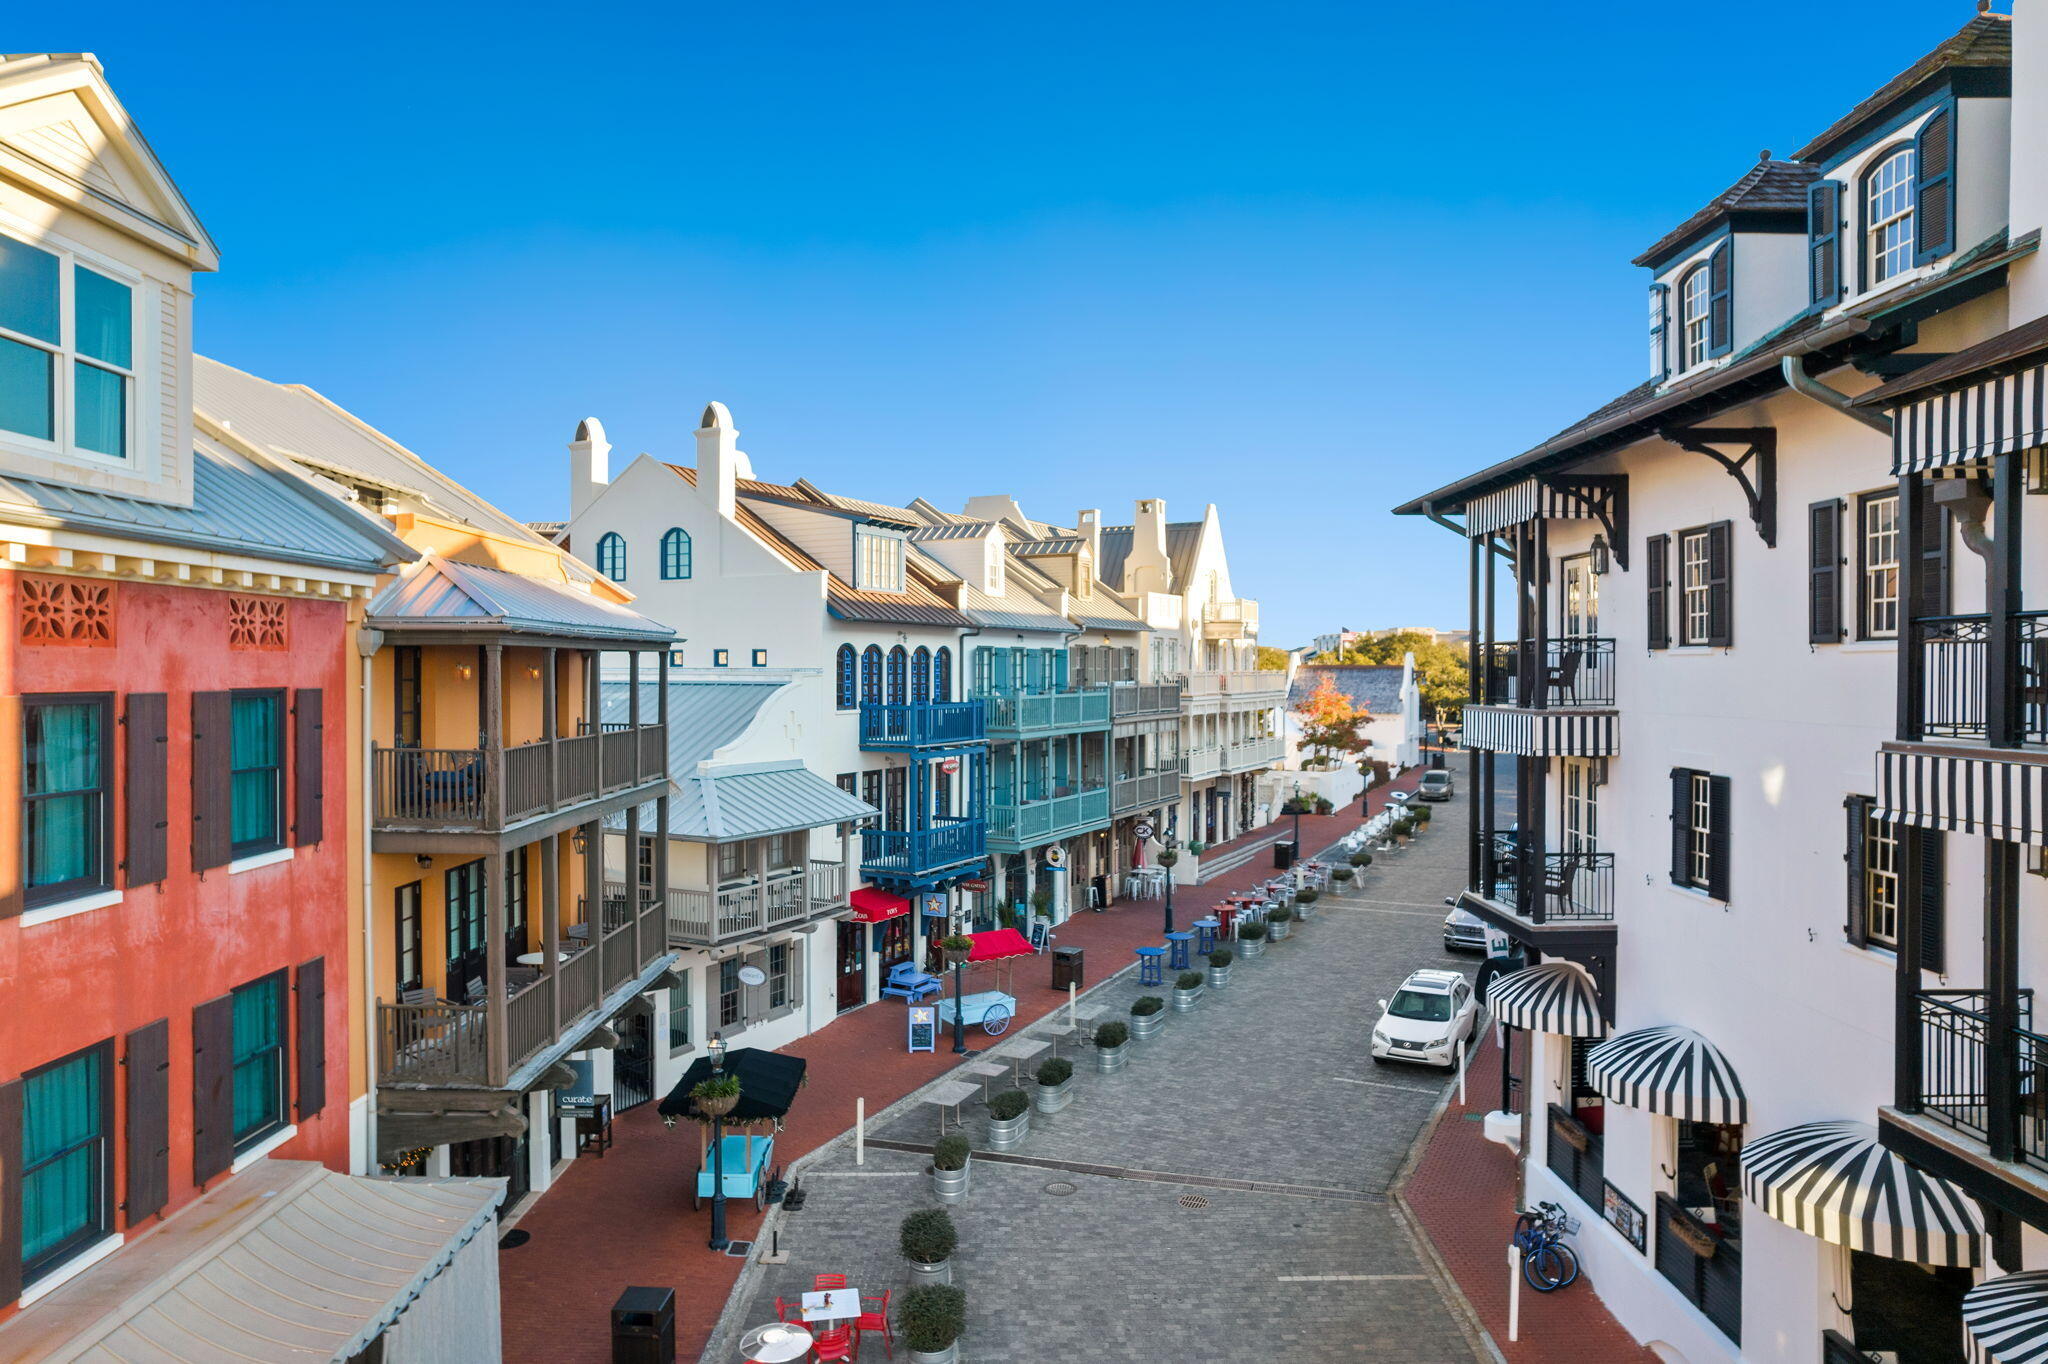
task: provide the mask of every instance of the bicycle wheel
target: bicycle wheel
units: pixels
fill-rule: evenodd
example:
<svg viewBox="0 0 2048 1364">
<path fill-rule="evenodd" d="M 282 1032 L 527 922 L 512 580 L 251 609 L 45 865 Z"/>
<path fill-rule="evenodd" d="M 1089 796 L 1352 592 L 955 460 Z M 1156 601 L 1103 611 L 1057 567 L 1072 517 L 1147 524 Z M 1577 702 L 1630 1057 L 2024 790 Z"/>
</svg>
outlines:
<svg viewBox="0 0 2048 1364">
<path fill-rule="evenodd" d="M 1552 1248 L 1562 1259 L 1567 1267 L 1567 1271 L 1557 1287 L 1565 1287 L 1576 1281 L 1581 1271 L 1580 1262 L 1574 1250 L 1568 1245 L 1562 1242 L 1556 1242 Z"/>
<path fill-rule="evenodd" d="M 1567 1264 L 1559 1253 L 1559 1246 L 1544 1245 L 1525 1257 L 1523 1263 L 1524 1278 L 1535 1291 L 1548 1293 L 1560 1287 L 1566 1282 Z M 1575 1273 L 1575 1262 L 1568 1267 Z"/>
</svg>

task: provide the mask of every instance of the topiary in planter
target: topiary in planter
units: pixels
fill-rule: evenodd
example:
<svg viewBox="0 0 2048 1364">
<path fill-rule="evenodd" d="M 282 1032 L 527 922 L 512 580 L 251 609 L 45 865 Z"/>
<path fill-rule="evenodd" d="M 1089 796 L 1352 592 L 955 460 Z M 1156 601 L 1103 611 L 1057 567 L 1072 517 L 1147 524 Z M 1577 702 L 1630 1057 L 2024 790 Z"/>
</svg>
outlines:
<svg viewBox="0 0 2048 1364">
<path fill-rule="evenodd" d="M 1319 899 L 1320 891 L 1312 887 L 1306 887 L 1298 891 L 1295 898 L 1298 903 L 1312 905 Z"/>
<path fill-rule="evenodd" d="M 1238 935 L 1243 941 L 1254 942 L 1264 939 L 1267 934 L 1266 924 L 1255 920 L 1240 924 L 1238 928 Z"/>
<path fill-rule="evenodd" d="M 1356 874 L 1352 868 L 1347 866 L 1341 866 L 1333 869 L 1331 873 L 1332 879 L 1340 883 L 1350 882 Z"/>
<path fill-rule="evenodd" d="M 1373 855 L 1369 852 L 1361 850 L 1352 854 L 1349 859 L 1351 866 L 1361 870 L 1369 867 L 1374 861 Z"/>
<path fill-rule="evenodd" d="M 1228 947 L 1219 947 L 1208 953 L 1208 962 L 1211 967 L 1224 968 L 1230 966 L 1235 956 Z"/>
<path fill-rule="evenodd" d="M 953 1285 L 931 1284 L 913 1287 L 903 1294 L 900 1321 L 904 1341 L 910 1350 L 921 1353 L 936 1354 L 951 1348 L 965 1327 L 965 1295 L 961 1289 Z"/>
<path fill-rule="evenodd" d="M 933 1164 L 936 1169 L 954 1171 L 964 1168 L 972 1151 L 967 1136 L 955 1133 L 942 1138 L 934 1145 Z"/>
<path fill-rule="evenodd" d="M 1064 1058 L 1054 1057 L 1041 1062 L 1035 1073 L 1036 1082 L 1042 1087 L 1053 1087 L 1064 1083 L 1071 1078 L 1073 1071 L 1072 1062 Z"/>
<path fill-rule="evenodd" d="M 1285 906 L 1274 906 L 1265 916 L 1268 924 L 1279 924 L 1289 922 L 1294 916 L 1293 910 Z M 1297 898 L 1312 903 L 1313 891 L 1305 890 L 1298 893 Z"/>
<path fill-rule="evenodd" d="M 957 1246 L 957 1232 L 951 1216 L 942 1208 L 929 1208 L 912 1212 L 903 1219 L 899 1232 L 900 1249 L 905 1258 L 918 1264 L 937 1264 L 950 1258 Z"/>
<path fill-rule="evenodd" d="M 988 1107 L 991 1115 L 994 1119 L 1007 1121 L 1016 1118 L 1025 1112 L 1029 1106 L 1028 1096 L 1021 1091 L 1009 1090 L 995 1095 L 989 1102 Z"/>
<path fill-rule="evenodd" d="M 1121 1021 L 1112 1020 L 1098 1024 L 1094 1038 L 1095 1046 L 1099 1049 L 1109 1049 L 1122 1046 L 1129 1040 L 1129 1026 Z"/>
<path fill-rule="evenodd" d="M 1142 1017 L 1158 1014 L 1165 1006 L 1165 1000 L 1159 996 L 1147 995 L 1134 1000 L 1129 1011 L 1132 1015 Z"/>
<path fill-rule="evenodd" d="M 1204 972 L 1193 970 L 1178 973 L 1174 987 L 1181 990 L 1194 990 L 1202 987 L 1205 982 Z M 1227 965 L 1229 961 L 1227 950 L 1220 953 L 1225 959 L 1222 963 L 1216 963 L 1215 958 L 1219 953 L 1210 953 L 1211 964 Z M 1137 1011 L 1134 1004 L 1133 1011 Z"/>
</svg>

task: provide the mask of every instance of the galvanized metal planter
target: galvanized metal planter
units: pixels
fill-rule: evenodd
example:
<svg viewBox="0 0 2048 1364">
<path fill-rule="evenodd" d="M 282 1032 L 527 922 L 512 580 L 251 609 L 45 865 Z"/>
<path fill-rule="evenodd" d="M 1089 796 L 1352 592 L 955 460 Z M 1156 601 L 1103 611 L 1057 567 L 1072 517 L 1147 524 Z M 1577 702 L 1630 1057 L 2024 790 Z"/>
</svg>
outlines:
<svg viewBox="0 0 2048 1364">
<path fill-rule="evenodd" d="M 1185 990 L 1175 987 L 1172 997 L 1172 1008 L 1178 1012 L 1188 1012 L 1194 1009 L 1202 994 L 1202 987 L 1197 986 L 1193 989 Z M 1215 979 L 1216 972 L 1220 969 L 1227 975 L 1228 968 L 1213 968 L 1209 969 L 1211 981 Z"/>
<path fill-rule="evenodd" d="M 910 1279 L 912 1287 L 925 1284 L 951 1284 L 951 1263 L 950 1258 L 931 1264 L 909 1261 Z"/>
<path fill-rule="evenodd" d="M 1007 1151 L 1017 1148 L 1029 1133 L 1031 1110 L 1027 1108 L 1012 1119 L 991 1119 L 988 1125 L 987 1148 L 993 1151 Z"/>
<path fill-rule="evenodd" d="M 957 1342 L 953 1342 L 940 1351 L 930 1352 L 911 1350 L 907 1352 L 911 1364 L 956 1364 L 959 1358 Z"/>
<path fill-rule="evenodd" d="M 1291 921 L 1269 922 L 1268 937 L 1270 941 L 1283 941 L 1290 935 L 1292 927 Z"/>
<path fill-rule="evenodd" d="M 1034 1110 L 1040 1113 L 1050 1114 L 1058 1112 L 1072 1101 L 1075 1080 L 1071 1077 L 1055 1086 L 1038 1085 L 1032 1093 L 1032 1105 Z"/>
<path fill-rule="evenodd" d="M 1095 1049 L 1096 1071 L 1101 1074 L 1109 1074 L 1119 1072 L 1127 1066 L 1130 1043 L 1127 1042 L 1115 1047 L 1099 1047 Z"/>
<path fill-rule="evenodd" d="M 1266 946 L 1265 939 L 1245 939 L 1238 942 L 1237 947 L 1240 956 L 1247 959 L 1262 956 Z"/>
<path fill-rule="evenodd" d="M 959 1170 L 943 1170 L 934 1166 L 932 1170 L 934 1193 L 940 1202 L 951 1204 L 963 1201 L 969 1190 L 972 1162 L 971 1154 Z"/>
<path fill-rule="evenodd" d="M 1223 966 L 1213 966 L 1207 967 L 1207 988 L 1214 989 L 1222 989 L 1228 987 L 1230 981 L 1231 967 L 1227 965 Z"/>
<path fill-rule="evenodd" d="M 1129 1025 L 1132 1038 L 1137 1041 L 1149 1041 L 1157 1036 L 1165 1026 L 1167 1016 L 1163 1011 L 1147 1015 L 1131 1015 Z"/>
</svg>

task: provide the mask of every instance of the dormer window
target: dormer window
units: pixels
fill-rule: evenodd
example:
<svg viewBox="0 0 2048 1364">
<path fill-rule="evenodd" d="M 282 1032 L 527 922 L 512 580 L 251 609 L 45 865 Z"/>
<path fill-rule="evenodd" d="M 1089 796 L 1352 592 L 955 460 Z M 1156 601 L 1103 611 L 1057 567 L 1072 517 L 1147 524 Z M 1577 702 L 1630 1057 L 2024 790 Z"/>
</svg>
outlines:
<svg viewBox="0 0 2048 1364">
<path fill-rule="evenodd" d="M 1910 145 L 1902 145 L 1880 157 L 1864 178 L 1864 210 L 1866 287 L 1873 287 L 1906 272 L 1913 266 L 1915 251 L 1914 226 L 1914 151 Z"/>
<path fill-rule="evenodd" d="M 130 456 L 135 292 L 130 285 L 59 255 L 0 236 L 0 429 L 55 448 L 105 459 L 126 460 Z"/>
<path fill-rule="evenodd" d="M 1690 269 L 1683 278 L 1680 288 L 1681 308 L 1681 369 L 1690 369 L 1708 359 L 1710 344 L 1710 320 L 1708 267 L 1703 263 Z"/>
<path fill-rule="evenodd" d="M 902 538 L 885 534 L 868 527 L 855 527 L 856 588 L 873 591 L 899 593 L 906 591 L 905 573 L 906 543 Z"/>
</svg>

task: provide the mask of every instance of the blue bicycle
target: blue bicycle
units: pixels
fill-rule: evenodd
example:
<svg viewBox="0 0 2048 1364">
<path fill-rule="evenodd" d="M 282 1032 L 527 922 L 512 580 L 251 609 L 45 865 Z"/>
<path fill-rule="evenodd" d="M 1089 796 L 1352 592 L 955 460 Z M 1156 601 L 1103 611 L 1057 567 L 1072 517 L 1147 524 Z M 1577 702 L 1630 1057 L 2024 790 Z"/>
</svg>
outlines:
<svg viewBox="0 0 2048 1364">
<path fill-rule="evenodd" d="M 1519 1212 L 1511 1242 L 1522 1250 L 1522 1269 L 1525 1280 L 1535 1291 L 1547 1293 L 1566 1286 L 1578 1279 L 1581 1268 L 1576 1253 L 1562 1239 L 1563 1235 L 1579 1231 L 1579 1223 L 1555 1203 L 1541 1202 L 1536 1208 Z"/>
</svg>

